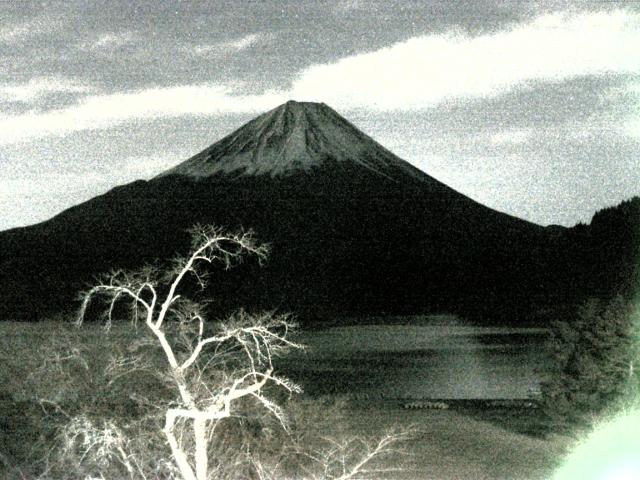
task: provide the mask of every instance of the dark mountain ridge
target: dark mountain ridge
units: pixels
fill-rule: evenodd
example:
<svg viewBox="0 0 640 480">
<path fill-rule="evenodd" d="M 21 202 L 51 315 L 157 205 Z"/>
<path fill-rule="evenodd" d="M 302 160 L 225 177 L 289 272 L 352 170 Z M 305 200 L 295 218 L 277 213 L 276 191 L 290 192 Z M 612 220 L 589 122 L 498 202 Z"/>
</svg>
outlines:
<svg viewBox="0 0 640 480">
<path fill-rule="evenodd" d="M 216 300 L 215 307 L 223 310 L 239 306 L 291 310 L 304 319 L 325 319 L 336 315 L 401 314 L 441 311 L 501 318 L 506 322 L 521 322 L 534 304 L 575 300 L 581 283 L 565 252 L 580 251 L 579 241 L 571 229 L 545 228 L 487 208 L 439 182 L 386 150 L 324 104 L 290 102 L 262 115 L 186 161 L 148 181 L 132 182 L 70 209 L 41 224 L 0 233 L 2 287 L 0 309 L 3 318 L 36 319 L 70 306 L 75 292 L 98 273 L 113 268 L 134 268 L 149 262 L 162 262 L 177 252 L 186 253 L 190 241 L 185 231 L 195 223 L 212 223 L 229 229 L 250 228 L 273 247 L 269 263 L 261 269 L 251 262 L 218 276 L 210 293 Z"/>
</svg>

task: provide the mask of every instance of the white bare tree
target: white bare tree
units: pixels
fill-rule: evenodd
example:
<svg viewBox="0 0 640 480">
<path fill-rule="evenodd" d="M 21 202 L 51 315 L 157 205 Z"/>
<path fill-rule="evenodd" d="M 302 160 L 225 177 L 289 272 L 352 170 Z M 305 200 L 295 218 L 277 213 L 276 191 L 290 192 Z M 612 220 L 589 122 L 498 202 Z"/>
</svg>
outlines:
<svg viewBox="0 0 640 480">
<path fill-rule="evenodd" d="M 304 480 L 360 480 L 376 478 L 389 478 L 388 475 L 397 475 L 403 468 L 388 466 L 397 462 L 399 457 L 406 456 L 407 452 L 402 444 L 414 437 L 417 431 L 412 428 L 405 431 L 389 431 L 381 437 L 376 439 L 371 439 L 360 436 L 349 436 L 339 439 L 331 437 L 321 437 L 315 441 L 316 446 L 304 445 L 298 453 L 310 462 L 301 464 L 297 478 Z M 286 477 L 276 470 L 268 470 L 258 463 L 254 463 L 259 480 L 280 480 Z"/>
<path fill-rule="evenodd" d="M 205 480 L 210 476 L 208 446 L 217 422 L 232 415 L 234 404 L 244 398 L 253 397 L 286 427 L 286 419 L 280 407 L 265 394 L 267 384 L 275 384 L 290 392 L 299 392 L 298 386 L 274 373 L 273 358 L 288 349 L 302 347 L 289 338 L 293 325 L 288 316 L 269 313 L 254 316 L 242 311 L 212 328 L 199 305 L 182 296 L 180 292 L 187 278 L 192 276 L 204 289 L 208 279 L 207 267 L 217 262 L 227 269 L 248 254 L 256 256 L 261 262 L 269 252 L 265 245 L 257 243 L 252 233 L 228 234 L 217 228 L 198 226 L 191 230 L 193 241 L 190 256 L 176 259 L 167 273 L 150 267 L 133 272 L 116 271 L 101 278 L 98 283 L 83 294 L 82 306 L 77 321 L 80 326 L 85 318 L 88 306 L 96 297 L 105 300 L 106 328 L 110 326 L 123 301 L 132 307 L 131 320 L 143 323 L 163 352 L 168 379 L 177 391 L 179 403 L 166 409 L 164 432 L 175 462 L 184 480 Z M 220 369 L 218 364 L 232 351 L 245 360 L 235 364 L 233 369 Z M 114 367 L 129 370 L 141 367 L 135 358 L 114 363 Z M 177 423 L 185 426 L 185 422 L 191 425 L 192 437 L 190 441 L 175 432 Z"/>
</svg>

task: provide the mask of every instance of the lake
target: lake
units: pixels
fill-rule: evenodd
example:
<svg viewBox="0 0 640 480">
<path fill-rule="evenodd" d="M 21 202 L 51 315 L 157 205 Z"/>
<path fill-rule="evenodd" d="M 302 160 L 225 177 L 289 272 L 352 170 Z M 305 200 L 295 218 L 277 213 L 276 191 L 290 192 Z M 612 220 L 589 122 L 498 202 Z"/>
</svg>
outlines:
<svg viewBox="0 0 640 480">
<path fill-rule="evenodd" d="M 485 327 L 465 325 L 458 320 L 420 317 L 419 321 L 409 321 L 405 323 L 339 326 L 302 332 L 298 340 L 308 346 L 304 352 L 295 352 L 279 362 L 278 369 L 300 383 L 310 394 L 337 393 L 359 394 L 375 398 L 430 399 L 522 399 L 534 396 L 539 392 L 540 370 L 547 365 L 548 356 L 543 348 L 548 332 L 540 328 L 519 328 Z"/>
</svg>

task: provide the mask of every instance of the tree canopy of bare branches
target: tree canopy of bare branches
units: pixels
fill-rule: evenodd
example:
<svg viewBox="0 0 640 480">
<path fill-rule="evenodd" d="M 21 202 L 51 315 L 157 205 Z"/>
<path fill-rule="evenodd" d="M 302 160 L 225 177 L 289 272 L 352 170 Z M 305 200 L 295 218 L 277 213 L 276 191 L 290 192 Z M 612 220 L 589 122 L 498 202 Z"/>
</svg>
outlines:
<svg viewBox="0 0 640 480">
<path fill-rule="evenodd" d="M 164 354 L 167 380 L 177 389 L 179 401 L 166 410 L 164 433 L 179 471 L 186 480 L 204 480 L 210 477 L 207 450 L 210 436 L 217 423 L 232 414 L 234 403 L 243 398 L 251 397 L 278 419 L 284 428 L 288 425 L 282 409 L 265 394 L 265 385 L 274 384 L 290 392 L 301 391 L 297 385 L 274 373 L 273 359 L 287 350 L 302 347 L 291 340 L 289 334 L 294 325 L 288 315 L 277 315 L 272 312 L 258 315 L 239 310 L 226 321 L 211 325 L 200 305 L 182 296 L 181 288 L 186 278 L 192 276 L 203 289 L 210 279 L 210 267 L 216 264 L 228 269 L 247 255 L 254 255 L 262 262 L 268 254 L 268 247 L 258 243 L 251 232 L 228 234 L 211 226 L 197 226 L 191 230 L 193 241 L 189 256 L 174 259 L 170 268 L 165 271 L 152 267 L 145 267 L 134 272 L 116 271 L 104 276 L 82 295 L 82 304 L 77 320 L 78 325 L 82 324 L 90 303 L 99 298 L 105 301 L 106 328 L 110 327 L 122 302 L 130 304 L 130 319 L 134 322 L 142 322 Z M 190 443 L 174 431 L 179 422 L 190 422 L 193 434 Z M 138 367 L 136 358 L 114 363 L 114 368 L 133 369 Z M 233 368 L 220 368 L 231 362 Z"/>
</svg>

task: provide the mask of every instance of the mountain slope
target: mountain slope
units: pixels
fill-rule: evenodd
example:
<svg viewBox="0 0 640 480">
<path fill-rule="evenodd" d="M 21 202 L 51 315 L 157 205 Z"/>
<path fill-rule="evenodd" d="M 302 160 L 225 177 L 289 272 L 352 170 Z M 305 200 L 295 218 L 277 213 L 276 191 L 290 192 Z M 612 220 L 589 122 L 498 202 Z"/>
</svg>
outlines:
<svg viewBox="0 0 640 480">
<path fill-rule="evenodd" d="M 211 292 L 221 310 L 238 306 L 292 310 L 306 318 L 323 318 L 342 315 L 421 313 L 436 310 L 497 314 L 499 308 L 507 307 L 504 316 L 518 322 L 518 312 L 526 310 L 532 298 L 548 297 L 550 284 L 556 290 L 552 269 L 558 233 L 484 207 L 408 164 L 372 140 L 324 104 L 290 102 L 262 115 L 195 156 L 151 180 L 130 183 L 70 209 L 42 224 L 0 233 L 1 271 L 0 313 L 6 317 L 37 318 L 71 304 L 75 291 L 99 272 L 113 268 L 132 268 L 147 262 L 160 261 L 188 249 L 189 240 L 185 230 L 196 223 L 211 223 L 231 229 L 254 228 L 259 238 L 272 244 L 271 260 L 264 269 L 250 263 L 216 278 Z"/>
</svg>

